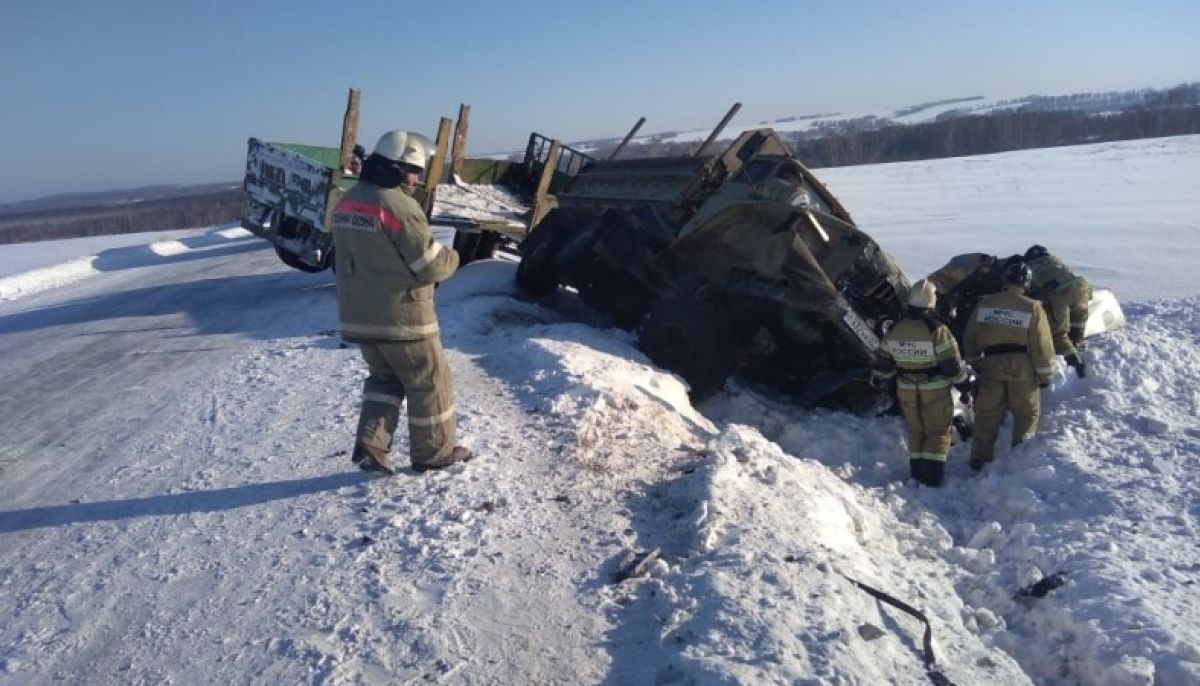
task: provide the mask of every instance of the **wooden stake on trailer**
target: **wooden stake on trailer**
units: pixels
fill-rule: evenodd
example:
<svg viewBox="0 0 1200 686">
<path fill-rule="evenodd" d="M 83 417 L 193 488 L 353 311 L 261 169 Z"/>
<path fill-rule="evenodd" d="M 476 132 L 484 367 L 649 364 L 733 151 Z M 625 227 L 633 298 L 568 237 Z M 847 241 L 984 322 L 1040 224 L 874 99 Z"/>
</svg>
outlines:
<svg viewBox="0 0 1200 686">
<path fill-rule="evenodd" d="M 339 173 L 350 167 L 353 150 L 357 136 L 361 91 L 356 88 L 350 88 L 348 96 L 346 111 L 344 116 L 342 134 L 340 146 L 340 168 L 335 171 Z"/>
<path fill-rule="evenodd" d="M 436 143 L 436 150 L 429 164 L 429 169 L 426 170 L 426 193 L 424 210 L 427 217 L 432 215 L 435 199 L 436 189 L 444 176 L 446 168 L 446 159 L 450 135 L 451 120 L 443 116 L 440 120 Z"/>
<path fill-rule="evenodd" d="M 741 102 L 734 104 L 725 116 L 700 147 L 692 156 L 697 157 L 701 155 L 704 150 L 712 143 L 726 126 L 732 118 L 740 109 Z"/>
<path fill-rule="evenodd" d="M 343 178 L 346 170 L 349 166 L 357 134 L 361 91 L 356 88 L 349 88 L 346 110 L 344 114 L 339 159 L 337 166 L 332 170 L 331 181 L 326 198 L 324 223 L 328 228 L 335 203 L 335 198 L 339 197 L 340 192 L 339 183 Z"/>
<path fill-rule="evenodd" d="M 533 229 L 549 211 L 547 195 L 556 169 L 561 151 L 561 142 L 557 139 L 553 139 L 541 171 L 535 191 L 534 202 L 530 211 L 529 224 L 529 230 Z"/>
<path fill-rule="evenodd" d="M 460 105 L 458 117 L 455 127 L 451 160 L 451 173 L 456 176 L 461 175 L 461 169 L 466 150 L 466 141 L 468 132 L 469 120 L 470 106 L 464 103 Z"/>
<path fill-rule="evenodd" d="M 619 153 L 623 150 L 640 129 L 647 119 L 643 116 L 637 122 L 618 146 L 609 156 L 607 160 L 612 160 L 616 158 Z"/>
</svg>

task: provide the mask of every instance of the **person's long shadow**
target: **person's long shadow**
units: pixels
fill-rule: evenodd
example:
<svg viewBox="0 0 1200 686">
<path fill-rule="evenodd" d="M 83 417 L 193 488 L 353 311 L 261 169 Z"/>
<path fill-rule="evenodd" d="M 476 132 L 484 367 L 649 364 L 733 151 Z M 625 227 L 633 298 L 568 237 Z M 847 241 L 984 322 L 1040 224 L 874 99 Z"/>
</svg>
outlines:
<svg viewBox="0 0 1200 686">
<path fill-rule="evenodd" d="M 333 304 L 333 283 L 328 274 L 305 274 L 289 271 L 284 272 L 216 277 L 178 283 L 158 285 L 78 299 L 0 317 L 0 334 L 18 333 L 51 327 L 136 317 L 150 317 L 179 313 L 186 315 L 191 323 L 191 334 L 237 333 L 261 339 L 314 334 L 335 324 Z M 273 312 L 291 316 L 266 316 Z M 298 316 L 306 312 L 313 313 L 308 317 Z"/>
<path fill-rule="evenodd" d="M 143 245 L 107 249 L 98 253 L 92 261 L 92 267 L 101 272 L 107 272 L 215 258 L 269 249 L 271 245 L 253 236 L 226 239 L 214 232 L 186 238 Z M 169 252 L 173 243 L 182 246 L 178 252 Z"/>
<path fill-rule="evenodd" d="M 358 470 L 317 477 L 250 484 L 222 489 L 90 503 L 75 503 L 0 512 L 0 534 L 42 528 L 67 526 L 73 524 L 106 521 L 138 517 L 174 515 L 228 510 L 361 484 L 372 477 Z"/>
</svg>

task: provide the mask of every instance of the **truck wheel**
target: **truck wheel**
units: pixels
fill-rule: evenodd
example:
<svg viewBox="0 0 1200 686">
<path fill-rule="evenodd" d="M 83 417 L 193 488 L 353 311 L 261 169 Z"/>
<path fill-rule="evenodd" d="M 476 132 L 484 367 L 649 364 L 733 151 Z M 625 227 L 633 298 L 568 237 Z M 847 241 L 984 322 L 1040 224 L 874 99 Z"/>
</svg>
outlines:
<svg viewBox="0 0 1200 686">
<path fill-rule="evenodd" d="M 458 253 L 460 266 L 467 264 L 477 259 L 478 250 L 481 240 L 481 234 L 478 232 L 456 231 L 453 241 L 453 249 Z"/>
<path fill-rule="evenodd" d="M 275 250 L 277 255 L 283 263 L 292 268 L 309 273 L 318 273 L 328 268 L 330 263 L 328 260 L 324 262 L 319 266 L 314 266 L 304 262 L 297 256 L 293 253 L 280 246 L 275 246 Z"/>
<path fill-rule="evenodd" d="M 502 243 L 502 236 L 499 232 L 493 231 L 482 231 L 480 237 L 473 260 L 493 259 L 497 248 Z"/>
<path fill-rule="evenodd" d="M 528 294 L 539 297 L 548 295 L 556 290 L 559 284 L 555 268 L 556 255 L 568 234 L 567 227 L 558 222 L 548 220 L 543 222 L 521 243 L 520 250 L 522 256 L 516 271 L 516 279 L 518 286 Z"/>
<path fill-rule="evenodd" d="M 640 336 L 640 346 L 656 364 L 680 375 L 691 386 L 692 399 L 700 399 L 720 390 L 735 365 L 736 343 L 728 316 L 714 304 L 688 298 L 658 301 L 650 311 L 643 324 Z"/>
</svg>

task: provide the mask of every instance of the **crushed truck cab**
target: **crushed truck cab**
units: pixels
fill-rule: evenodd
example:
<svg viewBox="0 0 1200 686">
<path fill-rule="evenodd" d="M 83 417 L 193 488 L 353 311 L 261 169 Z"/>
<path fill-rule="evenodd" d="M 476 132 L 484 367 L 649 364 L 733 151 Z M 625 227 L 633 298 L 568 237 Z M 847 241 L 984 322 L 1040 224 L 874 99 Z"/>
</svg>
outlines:
<svg viewBox="0 0 1200 686">
<path fill-rule="evenodd" d="M 880 394 L 867 383 L 881 335 L 901 316 L 909 285 L 896 263 L 866 234 L 857 228 L 846 209 L 795 157 L 772 130 L 746 131 L 719 156 L 594 161 L 581 169 L 555 196 L 556 206 L 524 241 L 516 279 L 525 292 L 544 295 L 561 284 L 573 287 L 586 302 L 611 314 L 618 325 L 638 329 L 641 346 L 656 363 L 680 374 L 700 396 L 720 388 L 734 369 L 784 391 L 801 404 L 824 404 L 864 410 L 877 408 Z"/>
</svg>

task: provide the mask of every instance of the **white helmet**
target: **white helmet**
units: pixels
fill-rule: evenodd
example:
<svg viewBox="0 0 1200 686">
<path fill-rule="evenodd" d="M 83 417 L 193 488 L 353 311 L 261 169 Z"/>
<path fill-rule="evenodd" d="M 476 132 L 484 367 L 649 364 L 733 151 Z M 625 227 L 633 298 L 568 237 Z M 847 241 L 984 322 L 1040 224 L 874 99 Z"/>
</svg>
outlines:
<svg viewBox="0 0 1200 686">
<path fill-rule="evenodd" d="M 424 170 L 427 166 L 427 160 L 431 153 L 432 147 L 428 139 L 421 135 L 400 130 L 394 130 L 386 133 L 380 138 L 373 152 L 392 161 L 409 165 Z"/>
<path fill-rule="evenodd" d="M 924 309 L 933 309 L 936 305 L 936 288 L 933 283 L 924 278 L 913 285 L 909 293 L 908 301 L 908 305 L 915 308 Z"/>
</svg>

